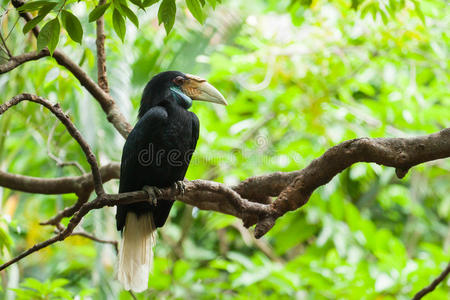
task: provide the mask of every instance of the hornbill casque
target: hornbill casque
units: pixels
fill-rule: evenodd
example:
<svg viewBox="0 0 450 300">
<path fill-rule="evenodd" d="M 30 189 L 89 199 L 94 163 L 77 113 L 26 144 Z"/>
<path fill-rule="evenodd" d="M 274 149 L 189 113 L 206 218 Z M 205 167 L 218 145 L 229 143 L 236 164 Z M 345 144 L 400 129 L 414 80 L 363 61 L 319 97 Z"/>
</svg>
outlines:
<svg viewBox="0 0 450 300">
<path fill-rule="evenodd" d="M 192 104 L 192 100 L 201 100 L 226 105 L 226 101 L 219 91 L 205 80 L 196 76 L 175 71 L 168 71 L 160 73 L 152 78 L 145 87 L 141 100 L 137 123 L 129 135 L 124 145 L 121 163 L 119 193 L 145 190 L 149 193 L 150 201 L 117 206 L 116 221 L 117 229 L 122 232 L 122 242 L 119 255 L 118 278 L 126 290 L 140 292 L 147 289 L 149 275 L 153 259 L 153 248 L 156 238 L 156 228 L 164 226 L 174 200 L 156 199 L 160 192 L 158 188 L 167 188 L 175 185 L 179 188 L 184 188 L 182 183 L 199 136 L 199 121 L 196 115 L 188 110 Z"/>
</svg>

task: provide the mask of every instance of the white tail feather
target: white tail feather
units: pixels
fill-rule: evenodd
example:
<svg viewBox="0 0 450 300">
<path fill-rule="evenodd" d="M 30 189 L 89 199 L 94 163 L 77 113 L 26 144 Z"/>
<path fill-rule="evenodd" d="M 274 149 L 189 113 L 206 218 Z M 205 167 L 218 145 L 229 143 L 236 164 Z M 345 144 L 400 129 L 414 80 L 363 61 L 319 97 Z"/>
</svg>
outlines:
<svg viewBox="0 0 450 300">
<path fill-rule="evenodd" d="M 156 230 L 153 219 L 153 214 L 144 214 L 138 217 L 134 212 L 127 213 L 119 259 L 118 272 L 118 279 L 122 284 L 125 290 L 131 290 L 135 292 L 141 292 L 148 288 L 148 277 L 153 264 L 153 247 L 156 241 Z"/>
</svg>

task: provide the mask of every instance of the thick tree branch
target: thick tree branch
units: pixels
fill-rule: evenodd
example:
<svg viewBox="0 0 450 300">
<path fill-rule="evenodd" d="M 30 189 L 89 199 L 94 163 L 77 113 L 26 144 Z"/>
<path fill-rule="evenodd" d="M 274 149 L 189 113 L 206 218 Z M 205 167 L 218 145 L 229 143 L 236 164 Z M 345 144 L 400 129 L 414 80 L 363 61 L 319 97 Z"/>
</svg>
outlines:
<svg viewBox="0 0 450 300">
<path fill-rule="evenodd" d="M 41 97 L 31 94 L 23 93 L 14 97 L 10 100 L 0 106 L 0 115 L 10 108 L 25 100 L 37 103 L 45 107 L 53 113 L 64 125 L 67 129 L 69 133 L 78 143 L 82 149 L 91 168 L 94 184 L 94 189 L 97 195 L 101 195 L 104 194 L 104 191 L 98 166 L 96 158 L 87 142 L 83 138 L 78 130 L 73 124 L 70 120 L 69 116 L 64 113 L 58 103 L 53 105 L 47 100 Z"/>
<path fill-rule="evenodd" d="M 175 187 L 163 189 L 161 197 L 165 199 L 175 199 L 205 210 L 212 210 L 232 215 L 242 219 L 247 227 L 256 224 L 255 237 L 260 238 L 273 227 L 277 219 L 289 211 L 296 210 L 307 203 L 312 193 L 319 187 L 326 184 L 339 173 L 357 162 L 371 162 L 395 168 L 398 177 L 403 178 L 411 167 L 421 163 L 450 156 L 450 129 L 448 128 L 437 133 L 426 136 L 413 138 L 380 138 L 376 139 L 362 138 L 344 142 L 328 150 L 320 157 L 314 160 L 304 169 L 288 173 L 279 172 L 250 178 L 233 187 L 228 187 L 219 183 L 203 180 L 185 181 L 185 191 L 182 195 Z M 31 94 L 21 94 L 0 106 L 0 115 L 8 109 L 22 101 L 27 100 L 41 104 L 50 110 L 64 124 L 71 135 L 80 145 L 91 167 L 91 172 L 77 177 L 66 177 L 54 179 L 46 179 L 10 174 L 0 171 L 0 186 L 33 193 L 52 194 L 77 193 L 78 199 L 76 203 L 66 208 L 49 220 L 40 224 L 55 226 L 60 230 L 55 236 L 46 241 L 37 244 L 1 266 L 0 270 L 39 250 L 73 235 L 79 235 L 101 243 L 113 244 L 117 252 L 117 242 L 101 239 L 82 231 L 73 232 L 75 228 L 89 211 L 103 207 L 148 200 L 147 192 L 142 191 L 120 194 L 105 194 L 102 183 L 119 176 L 119 164 L 109 164 L 99 169 L 96 159 L 89 146 L 69 119 L 57 104 L 53 105 L 45 99 Z M 60 50 L 54 51 L 53 56 L 57 63 L 70 71 L 97 101 L 107 116 L 108 121 L 112 123 L 122 136 L 126 138 L 131 130 L 131 126 L 121 113 L 109 92 L 106 69 L 104 21 L 102 16 L 96 21 L 97 29 L 97 51 L 98 85 L 82 69 Z M 48 49 L 13 56 L 7 47 L 5 40 L 0 33 L 0 41 L 9 57 L 6 62 L 0 66 L 0 74 L 8 72 L 27 62 L 50 56 Z M 450 265 L 428 286 L 417 293 L 413 299 L 419 299 L 436 288 L 450 272 Z M 264 253 L 273 259 L 277 258 L 267 245 L 257 240 L 253 240 Z M 34 17 L 29 13 L 20 11 L 19 15 L 28 22 Z M 65 217 L 72 217 L 66 228 L 62 227 L 60 221 Z M 13 5 L 17 8 L 24 4 L 24 0 L 12 0 Z M 96 191 L 97 196 L 93 201 L 88 201 L 92 190 Z M 40 34 L 37 26 L 31 30 L 35 36 Z M 242 226 L 234 226 L 245 236 Z M 106 0 L 99 0 L 99 5 L 105 4 Z M 60 160 L 55 156 L 53 158 L 61 165 Z M 271 202 L 271 197 L 278 197 L 275 201 Z"/>
<path fill-rule="evenodd" d="M 38 52 L 37 51 L 25 53 L 17 56 L 11 56 L 7 62 L 0 65 L 0 74 L 2 74 L 10 71 L 24 63 L 28 62 L 29 61 L 37 60 L 43 57 L 49 56 L 50 54 L 47 48 L 43 50 Z"/>
<path fill-rule="evenodd" d="M 417 293 L 415 295 L 413 299 L 413 300 L 417 300 L 421 299 L 427 294 L 431 292 L 436 288 L 438 284 L 442 282 L 450 272 L 450 262 L 447 266 L 439 276 L 428 286 L 424 288 Z"/>
<path fill-rule="evenodd" d="M 74 193 L 78 195 L 86 191 L 92 191 L 94 187 L 93 177 L 92 173 L 86 173 L 82 176 L 78 176 L 54 178 L 43 178 L 20 175 L 12 174 L 6 172 L 0 171 L 0 186 L 15 190 L 29 193 L 48 194 L 63 194 Z M 119 177 L 120 163 L 111 163 L 101 166 L 99 169 L 102 182 L 104 183 L 113 179 L 118 179 Z"/>
<path fill-rule="evenodd" d="M 330 149 L 302 170 L 289 173 L 283 173 L 279 172 L 262 176 L 253 177 L 241 182 L 238 186 L 231 188 L 219 183 L 203 180 L 185 181 L 185 190 L 183 194 L 175 187 L 163 189 L 160 197 L 166 199 L 176 199 L 204 210 L 212 210 L 235 216 L 242 219 L 246 225 L 256 224 L 255 237 L 260 237 L 270 230 L 276 220 L 286 212 L 302 206 L 308 201 L 310 195 L 316 188 L 329 182 L 333 177 L 346 168 L 357 162 L 372 162 L 405 170 L 420 163 L 450 156 L 450 127 L 437 133 L 422 137 L 408 138 L 373 139 L 363 138 L 344 142 Z M 56 236 L 42 243 L 36 245 L 0 267 L 0 270 L 36 251 L 65 238 L 71 235 L 74 229 L 85 215 L 91 210 L 109 206 L 144 201 L 148 201 L 148 194 L 144 191 L 137 191 L 128 193 L 116 194 L 102 194 L 92 201 L 88 202 L 79 200 L 74 206 L 57 215 L 58 219 L 46 221 L 49 224 L 53 224 L 62 218 L 72 216 L 67 228 Z M 280 195 L 277 200 L 271 204 L 263 204 L 249 201 L 241 195 L 246 194 L 257 198 L 275 195 L 278 191 Z"/>
<path fill-rule="evenodd" d="M 305 204 L 314 190 L 327 183 L 336 175 L 356 162 L 372 162 L 382 165 L 396 168 L 396 173 L 399 178 L 403 178 L 411 167 L 427 161 L 450 157 L 450 127 L 439 132 L 425 136 L 409 138 L 362 138 L 346 141 L 329 149 L 320 157 L 312 161 L 307 167 L 300 171 L 297 177 L 280 193 L 278 197 L 271 205 L 271 214 L 258 222 L 255 232 L 256 237 L 260 237 L 272 228 L 276 219 L 289 211 L 297 209 Z"/>
</svg>

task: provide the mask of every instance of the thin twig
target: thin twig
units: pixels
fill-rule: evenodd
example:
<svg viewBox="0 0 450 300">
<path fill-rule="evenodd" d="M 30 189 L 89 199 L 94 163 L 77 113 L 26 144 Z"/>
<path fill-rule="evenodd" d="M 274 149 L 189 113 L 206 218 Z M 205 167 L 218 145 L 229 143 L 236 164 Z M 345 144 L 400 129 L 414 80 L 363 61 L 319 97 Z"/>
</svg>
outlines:
<svg viewBox="0 0 450 300">
<path fill-rule="evenodd" d="M 59 122 L 55 122 L 54 127 L 53 125 L 51 129 L 47 139 L 47 153 L 50 158 L 55 161 L 58 167 L 70 166 L 74 166 L 75 167 L 79 170 L 81 174 L 85 174 L 85 171 L 81 165 L 76 161 L 64 161 L 52 153 L 51 148 L 51 142 L 53 139 L 54 133 L 56 128 Z"/>
<path fill-rule="evenodd" d="M 277 255 L 267 241 L 263 239 L 257 239 L 252 235 L 248 229 L 243 226 L 240 222 L 232 222 L 231 227 L 235 228 L 240 233 L 243 240 L 247 245 L 254 244 L 262 252 L 269 258 L 273 261 L 277 262 L 284 263 L 284 262 L 283 258 Z"/>
<path fill-rule="evenodd" d="M 53 244 L 59 241 L 63 240 L 61 234 L 58 234 L 53 237 L 43 242 L 35 244 L 34 246 L 23 252 L 0 266 L 0 271 L 17 262 L 29 255 L 44 248 Z"/>
<path fill-rule="evenodd" d="M 129 292 L 131 296 L 134 300 L 137 300 L 137 298 L 131 290 Z"/>
<path fill-rule="evenodd" d="M 58 226 L 63 218 L 70 217 L 74 215 L 81 207 L 82 205 L 88 201 L 90 195 L 90 191 L 86 191 L 84 192 L 78 196 L 78 198 L 77 202 L 73 205 L 64 209 L 56 214 L 55 216 L 48 220 L 40 223 L 40 225 L 51 225 Z"/>
<path fill-rule="evenodd" d="M 436 288 L 438 284 L 442 282 L 450 272 L 450 262 L 445 269 L 442 272 L 432 283 L 421 290 L 417 293 L 415 295 L 412 300 L 418 300 L 422 298 L 424 296 L 432 291 Z"/>
<path fill-rule="evenodd" d="M 0 38 L 2 43 L 4 47 L 4 50 L 6 50 L 6 52 L 9 58 L 13 57 L 12 56 L 12 55 L 8 47 L 4 38 L 3 39 L 3 34 L 0 28 Z M 7 14 L 6 12 L 3 16 L 2 14 L 0 25 L 4 24 L 3 23 L 3 20 L 4 16 L 8 15 Z"/>
<path fill-rule="evenodd" d="M 118 252 L 118 242 L 114 240 L 109 240 L 101 239 L 93 235 L 83 231 L 72 232 L 71 236 L 81 236 L 89 239 L 99 243 L 111 244 L 114 248 L 117 254 Z"/>
<path fill-rule="evenodd" d="M 14 25 L 13 25 L 8 33 L 9 34 L 5 37 L 5 41 L 7 41 L 9 38 L 12 32 L 17 25 L 18 22 L 20 18 L 18 17 L 15 22 Z"/>
</svg>

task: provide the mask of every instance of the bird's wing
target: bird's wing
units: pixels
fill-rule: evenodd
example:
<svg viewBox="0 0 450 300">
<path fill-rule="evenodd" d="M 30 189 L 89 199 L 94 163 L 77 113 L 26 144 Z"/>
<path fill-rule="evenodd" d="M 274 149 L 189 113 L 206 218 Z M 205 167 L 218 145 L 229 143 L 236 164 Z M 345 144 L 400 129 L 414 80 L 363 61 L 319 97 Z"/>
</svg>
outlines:
<svg viewBox="0 0 450 300">
<path fill-rule="evenodd" d="M 195 150 L 198 138 L 199 138 L 199 130 L 200 126 L 198 117 L 194 113 L 190 112 L 192 116 L 192 143 L 191 148 L 192 152 Z"/>
<path fill-rule="evenodd" d="M 120 177 L 119 193 L 129 192 L 133 191 L 140 190 L 144 184 L 140 181 L 144 180 L 137 175 L 138 171 L 142 168 L 140 157 L 142 154 L 142 150 L 146 150 L 149 144 L 154 138 L 152 134 L 159 128 L 164 125 L 168 117 L 167 111 L 162 106 L 157 106 L 147 111 L 138 122 L 128 136 L 123 149 L 121 164 Z M 127 211 L 125 207 L 120 204 L 117 208 L 116 220 L 118 230 L 121 230 L 124 225 Z"/>
</svg>

